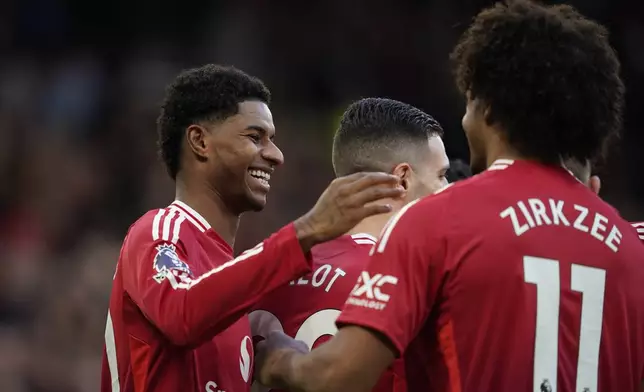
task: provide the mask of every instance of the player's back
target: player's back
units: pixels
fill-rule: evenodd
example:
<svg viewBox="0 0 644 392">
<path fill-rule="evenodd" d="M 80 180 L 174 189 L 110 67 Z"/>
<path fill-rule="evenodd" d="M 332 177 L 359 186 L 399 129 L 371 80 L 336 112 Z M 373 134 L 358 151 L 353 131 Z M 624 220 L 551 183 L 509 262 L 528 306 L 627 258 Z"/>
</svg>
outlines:
<svg viewBox="0 0 644 392">
<path fill-rule="evenodd" d="M 447 189 L 440 194 L 420 202 L 416 213 L 432 213 L 445 241 L 445 264 L 442 268 L 442 284 L 430 319 L 413 350 L 437 343 L 431 337 L 438 335 L 455 348 L 458 360 L 434 375 L 444 387 L 436 390 L 449 390 L 447 374 L 459 373 L 462 391 L 635 391 L 644 371 L 644 250 L 629 225 L 610 207 L 564 170 L 521 161 L 500 161 L 480 175 Z M 433 354 L 414 353 L 426 357 Z"/>
<path fill-rule="evenodd" d="M 332 241 L 315 246 L 312 250 L 313 272 L 274 291 L 262 301 L 250 315 L 251 327 L 255 335 L 265 336 L 267 332 L 277 329 L 296 339 L 306 342 L 310 348 L 314 348 L 331 338 L 337 331 L 335 322 L 347 298 L 359 279 L 370 279 L 361 275 L 370 252 L 375 242 L 375 238 L 367 234 L 344 235 Z M 402 360 L 398 360 L 381 378 L 373 390 L 381 392 L 402 392 L 406 390 Z"/>
</svg>

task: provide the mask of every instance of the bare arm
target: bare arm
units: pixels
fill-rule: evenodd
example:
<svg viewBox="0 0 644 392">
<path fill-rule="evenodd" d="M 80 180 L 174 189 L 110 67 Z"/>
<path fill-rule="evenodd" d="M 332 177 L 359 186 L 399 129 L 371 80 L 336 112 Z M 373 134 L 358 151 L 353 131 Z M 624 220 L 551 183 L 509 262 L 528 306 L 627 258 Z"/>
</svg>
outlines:
<svg viewBox="0 0 644 392">
<path fill-rule="evenodd" d="M 395 359 L 396 351 L 386 338 L 375 331 L 356 326 L 348 326 L 339 330 L 335 337 L 306 355 L 291 349 L 279 348 L 291 344 L 285 339 L 291 339 L 282 335 L 275 339 L 272 335 L 265 345 L 259 348 L 257 375 L 260 382 L 274 387 L 287 389 L 291 391 L 321 392 L 325 391 L 334 392 L 368 392 L 373 388 L 382 373 Z"/>
</svg>

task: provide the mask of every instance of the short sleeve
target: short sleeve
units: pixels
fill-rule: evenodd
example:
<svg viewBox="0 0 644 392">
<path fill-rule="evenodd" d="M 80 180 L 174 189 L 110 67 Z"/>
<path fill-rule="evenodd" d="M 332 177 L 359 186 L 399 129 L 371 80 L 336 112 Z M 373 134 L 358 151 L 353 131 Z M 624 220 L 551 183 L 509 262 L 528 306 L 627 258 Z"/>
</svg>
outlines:
<svg viewBox="0 0 644 392">
<path fill-rule="evenodd" d="M 343 310 L 337 321 L 338 327 L 349 325 L 358 325 L 372 329 L 386 336 L 401 354 L 418 333 L 424 324 L 433 305 L 442 275 L 444 254 L 444 236 L 440 234 L 439 213 L 429 219 L 430 207 L 422 200 L 410 203 L 391 219 L 383 231 L 381 237 L 373 249 L 371 255 L 354 288 L 346 302 Z"/>
</svg>

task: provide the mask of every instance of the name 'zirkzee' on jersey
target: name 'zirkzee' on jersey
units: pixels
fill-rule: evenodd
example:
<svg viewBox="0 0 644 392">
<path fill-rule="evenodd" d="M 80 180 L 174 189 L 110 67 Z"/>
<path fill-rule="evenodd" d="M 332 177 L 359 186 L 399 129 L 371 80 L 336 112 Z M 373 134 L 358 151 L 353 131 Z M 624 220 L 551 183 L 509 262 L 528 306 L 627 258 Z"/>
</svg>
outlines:
<svg viewBox="0 0 644 392">
<path fill-rule="evenodd" d="M 637 391 L 644 376 L 644 249 L 631 224 L 622 219 L 614 209 L 563 169 L 525 161 L 499 160 L 483 173 L 406 206 L 386 227 L 365 269 L 366 275 L 361 288 L 354 290 L 338 320 L 338 326 L 353 324 L 375 329 L 388 338 L 405 360 L 408 391 L 465 391 L 490 392 L 523 391 L 594 392 Z"/>
</svg>

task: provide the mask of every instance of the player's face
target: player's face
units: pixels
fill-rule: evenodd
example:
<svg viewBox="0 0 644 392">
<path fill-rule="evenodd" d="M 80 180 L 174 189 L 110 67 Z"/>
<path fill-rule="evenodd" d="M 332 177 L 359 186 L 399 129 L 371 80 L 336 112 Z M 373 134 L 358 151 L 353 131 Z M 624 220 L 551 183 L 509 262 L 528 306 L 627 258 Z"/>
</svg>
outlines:
<svg viewBox="0 0 644 392">
<path fill-rule="evenodd" d="M 240 104 L 238 114 L 229 118 L 209 135 L 213 138 L 214 147 L 211 151 L 211 164 L 212 182 L 217 188 L 217 192 L 224 198 L 226 203 L 234 212 L 239 213 L 250 210 L 259 211 L 265 206 L 267 195 L 270 189 L 270 179 L 275 167 L 283 163 L 284 158 L 282 153 L 273 141 L 275 130 L 271 111 L 265 103 L 256 101 L 245 101 Z"/>
<path fill-rule="evenodd" d="M 446 154 L 444 144 L 441 138 L 437 136 L 433 136 L 428 140 L 429 152 L 426 160 L 423 164 L 418 166 L 418 170 L 415 173 L 415 181 L 410 186 L 407 197 L 411 200 L 431 194 L 443 187 L 447 185 L 446 174 L 449 168 L 449 160 Z"/>
<path fill-rule="evenodd" d="M 487 168 L 487 157 L 484 140 L 484 130 L 486 126 L 485 117 L 483 106 L 478 99 L 471 99 L 468 92 L 466 111 L 462 119 L 462 126 L 465 132 L 468 142 L 470 153 L 470 166 L 473 174 L 477 174 L 483 171 Z"/>
</svg>

